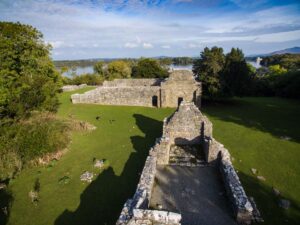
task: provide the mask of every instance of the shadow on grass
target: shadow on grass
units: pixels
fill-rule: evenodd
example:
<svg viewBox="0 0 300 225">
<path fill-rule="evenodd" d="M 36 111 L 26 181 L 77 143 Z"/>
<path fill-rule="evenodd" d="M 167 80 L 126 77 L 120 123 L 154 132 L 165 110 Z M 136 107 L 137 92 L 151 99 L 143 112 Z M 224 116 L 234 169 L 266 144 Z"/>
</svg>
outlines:
<svg viewBox="0 0 300 225">
<path fill-rule="evenodd" d="M 150 148 L 154 143 L 156 138 L 161 135 L 162 126 L 162 122 L 135 113 L 136 124 L 145 135 L 145 137 L 137 136 L 132 136 L 131 141 L 136 152 L 132 153 L 127 162 L 121 175 L 117 177 L 112 167 L 110 167 L 102 172 L 84 191 L 81 195 L 80 200 L 80 204 L 77 209 L 73 212 L 66 210 L 55 220 L 55 225 L 102 225 L 115 224 L 118 218 L 122 208 L 127 199 L 132 197 L 135 191 L 139 179 L 139 175 L 142 169 Z"/>
<path fill-rule="evenodd" d="M 263 131 L 278 137 L 289 137 L 293 139 L 291 141 L 300 142 L 300 132 L 298 124 L 300 124 L 300 102 L 295 100 L 282 99 L 278 98 L 236 98 L 230 100 L 215 102 L 204 101 L 203 110 L 208 116 L 224 121 L 231 122 Z"/>
<path fill-rule="evenodd" d="M 5 188 L 0 190 L 0 225 L 5 225 L 7 223 L 9 216 L 9 209 L 11 204 L 13 200 L 12 194 Z"/>
<path fill-rule="evenodd" d="M 261 213 L 263 218 L 266 222 L 262 224 L 276 225 L 280 225 L 284 224 L 289 225 L 294 225 L 299 224 L 300 218 L 300 207 L 295 200 L 289 198 L 285 196 L 276 196 L 273 191 L 272 187 L 268 186 L 263 182 L 254 177 L 245 174 L 239 171 L 238 175 L 248 196 L 253 196 L 258 208 Z M 289 209 L 284 209 L 279 206 L 279 199 L 285 199 L 290 200 L 291 204 Z"/>
</svg>

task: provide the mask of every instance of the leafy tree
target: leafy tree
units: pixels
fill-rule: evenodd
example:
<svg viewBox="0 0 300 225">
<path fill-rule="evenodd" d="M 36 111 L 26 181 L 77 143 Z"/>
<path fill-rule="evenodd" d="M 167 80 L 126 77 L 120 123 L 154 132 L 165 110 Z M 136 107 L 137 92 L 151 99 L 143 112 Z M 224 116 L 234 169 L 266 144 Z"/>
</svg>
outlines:
<svg viewBox="0 0 300 225">
<path fill-rule="evenodd" d="M 241 49 L 237 48 L 232 48 L 230 54 L 229 52 L 226 56 L 225 65 L 223 70 L 221 74 L 221 78 L 223 91 L 223 94 L 231 96 L 236 96 L 234 95 L 240 96 L 244 95 L 249 92 L 248 91 L 251 79 L 251 69 L 247 64 L 243 53 Z"/>
<path fill-rule="evenodd" d="M 221 87 L 220 78 L 220 72 L 222 71 L 225 61 L 225 59 L 222 48 L 214 47 L 213 46 L 210 50 L 207 46 L 202 53 L 201 51 L 200 58 L 194 61 L 193 67 L 193 71 L 196 76 L 202 83 L 203 90 L 205 95 L 211 98 L 216 97 L 220 94 Z"/>
<path fill-rule="evenodd" d="M 130 78 L 131 74 L 131 69 L 127 63 L 121 60 L 117 60 L 119 61 L 114 61 L 108 64 L 107 74 L 106 77 L 107 79 L 124 78 Z"/>
<path fill-rule="evenodd" d="M 269 71 L 269 73 L 267 73 L 271 76 L 276 76 L 281 75 L 287 73 L 287 70 L 284 68 L 277 64 L 278 65 L 273 65 L 268 67 Z"/>
<path fill-rule="evenodd" d="M 102 61 L 100 61 L 96 63 L 93 68 L 94 69 L 94 73 L 101 75 L 104 75 L 104 71 L 103 66 L 104 68 L 104 62 Z"/>
<path fill-rule="evenodd" d="M 170 58 L 163 58 L 159 60 L 160 65 L 163 67 L 167 67 L 171 65 L 172 63 L 172 59 Z"/>
<path fill-rule="evenodd" d="M 160 65 L 158 61 L 153 59 L 147 58 L 144 58 L 140 59 L 136 66 L 135 65 L 132 69 L 132 77 L 137 78 L 164 78 L 168 76 L 168 71 Z"/>
<path fill-rule="evenodd" d="M 54 66 L 49 56 L 51 45 L 46 45 L 43 41 L 43 34 L 31 26 L 18 23 L 6 22 L 0 22 L 0 108 L 0 118 L 19 118 L 29 114 L 33 110 L 40 110 L 55 111 L 58 106 L 58 99 L 56 95 L 60 88 L 61 82 L 61 78 Z"/>
<path fill-rule="evenodd" d="M 280 66 L 285 68 L 289 71 L 292 70 L 296 70 L 300 69 L 300 54 L 282 54 L 280 55 L 273 55 L 265 57 L 262 58 L 261 65 L 268 67 L 274 65 L 280 65 Z"/>
</svg>

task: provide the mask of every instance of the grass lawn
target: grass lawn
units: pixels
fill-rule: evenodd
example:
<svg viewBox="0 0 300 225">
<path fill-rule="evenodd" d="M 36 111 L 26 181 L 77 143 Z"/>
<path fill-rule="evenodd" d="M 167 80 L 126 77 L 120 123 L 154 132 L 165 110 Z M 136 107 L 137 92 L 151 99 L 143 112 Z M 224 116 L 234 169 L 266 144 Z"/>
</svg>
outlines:
<svg viewBox="0 0 300 225">
<path fill-rule="evenodd" d="M 74 133 L 70 149 L 53 167 L 41 167 L 24 170 L 10 185 L 14 199 L 8 224 L 15 225 L 90 225 L 115 224 L 124 203 L 134 193 L 139 177 L 139 173 L 143 167 L 149 149 L 154 143 L 156 138 L 161 136 L 162 126 L 162 120 L 172 113 L 173 109 L 159 109 L 139 107 L 100 106 L 94 105 L 72 105 L 70 101 L 70 93 L 62 93 L 61 100 L 62 104 L 58 113 L 61 117 L 66 117 L 71 114 L 78 119 L 87 121 L 98 127 L 95 131 L 86 133 Z M 28 194 L 33 188 L 36 179 L 40 180 L 41 187 L 40 194 L 40 201 L 36 206 L 31 203 Z M 80 175 L 85 171 L 90 171 L 97 174 L 93 182 L 89 184 L 80 182 Z M 106 159 L 108 163 L 107 168 L 101 171 L 93 168 L 93 158 Z M 60 184 L 59 179 L 66 176 L 71 178 L 68 184 Z M 96 120 L 96 116 L 100 116 L 100 121 Z"/>
<path fill-rule="evenodd" d="M 262 213 L 265 220 L 265 224 L 273 225 L 278 224 L 300 224 L 300 102 L 291 100 L 275 98 L 241 98 L 234 101 L 221 104 L 209 104 L 203 106 L 203 111 L 213 123 L 213 133 L 215 138 L 222 143 L 229 149 L 234 159 L 233 163 L 245 188 L 248 195 L 255 197 L 258 207 Z M 278 200 L 280 199 L 273 194 L 272 187 L 277 188 L 281 193 L 282 197 L 291 200 L 291 208 L 287 210 L 278 207 Z M 255 177 L 258 175 L 266 178 L 266 181 L 260 181 Z M 258 174 L 252 175 L 251 168 L 258 169 Z M 291 137 L 291 140 L 285 140 L 279 137 Z"/>
<path fill-rule="evenodd" d="M 156 109 L 140 107 L 129 107 L 86 105 L 71 105 L 69 98 L 71 93 L 62 93 L 61 99 L 62 104 L 58 113 L 62 118 L 71 115 L 78 119 L 87 121 L 98 127 L 94 132 L 74 132 L 70 149 L 63 158 L 51 167 L 38 167 L 24 170 L 10 185 L 14 198 L 8 225 L 89 225 L 114 224 L 126 199 L 134 193 L 139 176 L 149 149 L 154 143 L 156 138 L 161 136 L 162 122 L 163 118 L 171 114 L 174 109 Z M 273 98 L 244 98 L 225 104 L 214 104 L 202 106 L 204 113 L 210 118 L 214 125 L 214 137 L 228 148 L 235 159 L 234 163 L 248 194 L 254 196 L 267 224 L 297 224 L 300 220 L 300 168 L 299 164 L 300 154 L 300 102 Z M 272 185 L 281 191 L 283 197 L 291 200 L 292 204 L 289 210 L 280 209 L 277 205 L 277 199 L 272 192 Z M 33 188 L 36 178 L 41 182 L 40 201 L 36 206 L 31 203 L 27 193 Z M 82 183 L 79 178 L 84 171 L 90 171 L 97 174 L 93 182 L 89 184 Z M 106 169 L 100 170 L 93 169 L 93 158 L 106 159 L 108 163 Z M 267 179 L 263 182 L 259 181 L 251 172 L 250 168 L 256 168 L 259 174 Z M 66 176 L 71 178 L 68 184 L 59 184 L 59 179 Z M 283 140 L 279 136 L 289 136 L 292 140 Z M 100 121 L 96 120 L 96 116 L 100 116 Z"/>
</svg>

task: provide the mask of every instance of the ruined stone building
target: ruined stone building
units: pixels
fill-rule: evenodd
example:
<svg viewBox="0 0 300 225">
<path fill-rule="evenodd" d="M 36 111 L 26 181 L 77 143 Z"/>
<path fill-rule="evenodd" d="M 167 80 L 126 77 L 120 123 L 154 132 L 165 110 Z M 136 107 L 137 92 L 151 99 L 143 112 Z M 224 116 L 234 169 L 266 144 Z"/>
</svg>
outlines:
<svg viewBox="0 0 300 225">
<path fill-rule="evenodd" d="M 71 97 L 73 103 L 88 103 L 108 105 L 127 105 L 136 106 L 159 107 L 177 107 L 182 100 L 189 101 L 193 101 L 196 105 L 200 107 L 201 101 L 201 83 L 196 81 L 193 76 L 192 72 L 185 70 L 176 70 L 178 71 L 173 71 L 167 79 L 116 79 L 112 81 L 105 81 L 102 86 L 100 86 L 95 89 L 82 94 L 73 94 Z"/>
<path fill-rule="evenodd" d="M 73 103 L 89 103 L 113 105 L 127 105 L 157 107 L 177 107 L 176 111 L 169 117 L 164 120 L 163 127 L 163 135 L 150 150 L 135 193 L 131 199 L 127 199 L 116 225 L 226 225 L 249 224 L 253 221 L 260 221 L 260 215 L 252 198 L 248 198 L 243 188 L 231 161 L 230 153 L 225 147 L 214 139 L 212 133 L 212 123 L 199 110 L 201 102 L 201 84 L 195 80 L 192 73 L 188 71 L 173 71 L 168 79 L 119 79 L 104 82 L 102 86 L 82 94 L 75 94 L 71 97 Z"/>
<path fill-rule="evenodd" d="M 213 138 L 212 133 L 212 125 L 208 118 L 203 115 L 193 102 L 182 101 L 176 112 L 168 118 L 164 119 L 163 131 L 163 135 L 150 150 L 134 196 L 125 203 L 116 225 L 181 225 L 226 225 L 249 224 L 253 221 L 259 221 L 259 213 L 252 198 L 248 198 L 241 184 L 238 176 L 232 164 L 230 154 L 227 149 Z"/>
</svg>

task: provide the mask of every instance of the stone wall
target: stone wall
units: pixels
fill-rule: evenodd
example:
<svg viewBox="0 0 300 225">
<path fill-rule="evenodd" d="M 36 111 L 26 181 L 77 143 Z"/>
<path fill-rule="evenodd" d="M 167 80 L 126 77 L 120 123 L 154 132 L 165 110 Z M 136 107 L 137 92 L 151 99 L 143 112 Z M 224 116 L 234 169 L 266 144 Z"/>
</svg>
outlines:
<svg viewBox="0 0 300 225">
<path fill-rule="evenodd" d="M 149 155 L 146 160 L 144 168 L 134 196 L 125 203 L 118 221 L 116 225 L 123 225 L 127 224 L 134 225 L 154 225 L 158 224 L 165 225 L 180 225 L 181 215 L 177 213 L 157 210 L 150 210 L 149 205 L 157 168 L 157 165 L 169 165 L 170 151 L 172 145 L 185 144 L 183 145 L 202 144 L 208 162 L 214 162 L 214 166 L 219 166 L 225 188 L 233 209 L 236 220 L 239 224 L 250 224 L 254 219 L 254 209 L 245 192 L 231 161 L 230 153 L 223 145 L 215 140 L 212 135 L 212 125 L 208 118 L 203 115 L 194 103 L 183 101 L 175 113 L 164 120 L 163 129 L 163 135 L 156 143 L 154 147 L 150 150 Z"/>
<path fill-rule="evenodd" d="M 112 81 L 105 81 L 103 85 L 94 90 L 81 94 L 75 94 L 71 96 L 72 101 L 74 104 L 79 103 L 89 103 L 109 105 L 131 105 L 136 106 L 159 107 L 178 107 L 181 100 L 192 101 L 200 108 L 201 102 L 201 83 L 196 81 L 190 71 L 175 71 L 170 74 L 169 78 L 165 79 L 116 79 Z"/>
<path fill-rule="evenodd" d="M 176 213 L 169 212 L 156 210 L 148 210 L 149 205 L 156 172 L 157 154 L 158 149 L 161 148 L 160 143 L 161 140 L 159 139 L 156 144 L 152 149 L 151 147 L 150 153 L 146 160 L 136 191 L 132 199 L 127 200 L 123 207 L 119 218 L 116 224 L 119 225 L 126 225 L 124 224 L 133 225 L 154 225 L 158 224 L 165 225 L 180 225 L 181 215 Z"/>
<path fill-rule="evenodd" d="M 62 87 L 62 91 L 65 92 L 77 90 L 82 88 L 87 87 L 87 84 L 81 84 L 79 85 L 66 85 Z"/>
<path fill-rule="evenodd" d="M 157 96 L 157 100 L 159 105 L 160 87 L 156 86 L 146 86 L 144 87 L 140 86 L 135 87 L 99 87 L 94 90 L 87 92 L 83 94 L 75 94 L 71 96 L 73 104 L 82 103 L 102 104 L 107 105 L 122 105 L 141 106 L 152 107 L 152 100 L 153 96 Z"/>
<path fill-rule="evenodd" d="M 237 174 L 231 161 L 231 156 L 228 150 L 221 144 L 212 138 L 211 143 L 211 147 L 213 152 L 218 155 L 220 164 L 219 166 L 220 170 L 226 190 L 228 196 L 232 205 L 237 222 L 241 224 L 251 224 L 253 217 L 253 209 L 252 205 L 247 196 Z"/>
<path fill-rule="evenodd" d="M 103 83 L 103 87 L 128 87 L 145 86 L 159 86 L 163 79 L 116 79 L 112 81 L 104 81 Z"/>
</svg>

